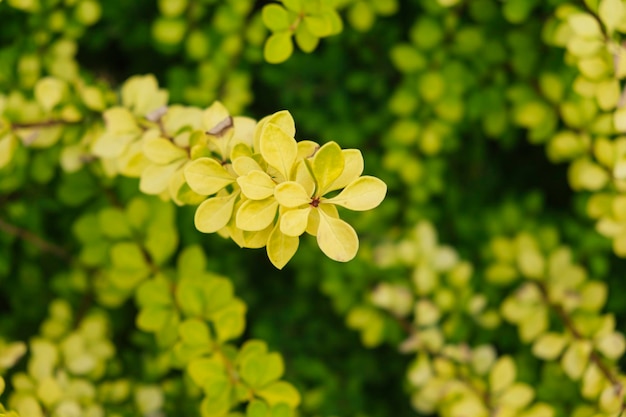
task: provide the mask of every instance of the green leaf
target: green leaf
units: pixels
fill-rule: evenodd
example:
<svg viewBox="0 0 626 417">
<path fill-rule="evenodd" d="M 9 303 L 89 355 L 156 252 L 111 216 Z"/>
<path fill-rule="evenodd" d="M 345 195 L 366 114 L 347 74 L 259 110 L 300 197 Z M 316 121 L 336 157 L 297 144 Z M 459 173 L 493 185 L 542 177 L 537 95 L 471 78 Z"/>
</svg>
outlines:
<svg viewBox="0 0 626 417">
<path fill-rule="evenodd" d="M 285 32 L 277 32 L 270 36 L 267 40 L 264 47 L 264 58 L 269 63 L 276 64 L 284 62 L 290 57 L 293 52 L 293 45 L 291 37 L 292 36 L 291 32 L 287 31 Z"/>
<path fill-rule="evenodd" d="M 189 278 L 183 278 L 177 286 L 175 295 L 177 303 L 183 313 L 188 317 L 195 317 L 200 316 L 204 313 L 205 305 L 204 296 L 200 289 L 200 285 Z"/>
<path fill-rule="evenodd" d="M 201 246 L 197 245 L 191 245 L 184 248 L 178 257 L 177 266 L 179 276 L 183 277 L 194 276 L 206 270 L 207 264 L 206 256 Z"/>
<path fill-rule="evenodd" d="M 189 318 L 181 323 L 178 328 L 178 332 L 184 344 L 195 346 L 208 346 L 211 342 L 211 338 L 208 326 L 205 322 L 196 318 Z"/>
<path fill-rule="evenodd" d="M 225 187 L 235 182 L 235 178 L 215 159 L 207 157 L 203 157 L 195 160 L 187 164 L 184 169 L 184 175 L 188 184 L 193 191 L 201 195 L 211 195 L 216 193 Z"/>
<path fill-rule="evenodd" d="M 211 357 L 209 358 L 206 357 L 194 359 L 188 363 L 186 370 L 188 374 L 197 386 L 202 387 L 213 382 L 220 382 L 228 379 L 227 371 L 223 363 L 216 357 Z"/>
<path fill-rule="evenodd" d="M 317 241 L 318 245 L 324 254 L 335 261 L 344 262 L 349 261 L 355 257 L 358 251 L 359 243 L 358 237 L 354 229 L 347 223 L 340 219 L 331 217 L 321 210 L 318 210 L 320 214 L 319 227 L 317 231 Z"/>
<path fill-rule="evenodd" d="M 259 170 L 253 170 L 244 175 L 237 178 L 237 182 L 241 188 L 242 194 L 246 197 L 252 200 L 263 200 L 273 195 L 276 184 L 267 173 Z"/>
<path fill-rule="evenodd" d="M 149 332 L 157 332 L 161 330 L 171 318 L 174 314 L 173 309 L 169 307 L 157 306 L 151 306 L 141 310 L 137 317 L 136 324 L 139 329 Z"/>
<path fill-rule="evenodd" d="M 285 403 L 278 403 L 272 407 L 271 413 L 271 417 L 291 417 L 293 413 L 290 407 Z"/>
<path fill-rule="evenodd" d="M 312 169 L 317 185 L 316 195 L 321 196 L 325 194 L 328 190 L 328 186 L 338 179 L 344 169 L 344 159 L 340 146 L 335 142 L 330 142 L 325 144 L 318 150 L 313 159 L 312 165 Z"/>
<path fill-rule="evenodd" d="M 268 257 L 274 266 L 278 269 L 282 269 L 297 251 L 299 243 L 299 238 L 288 236 L 281 232 L 279 226 L 276 225 L 268 238 L 266 250 L 267 250 Z"/>
<path fill-rule="evenodd" d="M 301 398 L 299 392 L 289 383 L 282 381 L 278 381 L 256 391 L 256 394 L 267 401 L 271 405 L 275 405 L 281 403 L 287 403 L 291 408 L 295 408 L 300 404 Z"/>
<path fill-rule="evenodd" d="M 136 294 L 136 301 L 139 307 L 146 307 L 150 306 L 155 307 L 159 306 L 166 307 L 173 305 L 173 300 L 170 291 L 171 282 L 164 276 L 160 274 L 154 277 L 154 278 L 144 282 L 138 287 Z"/>
<path fill-rule="evenodd" d="M 298 13 L 302 11 L 303 7 L 302 2 L 304 0 L 281 0 L 281 1 L 286 8 L 291 11 Z"/>
<path fill-rule="evenodd" d="M 120 239 L 132 237 L 132 232 L 125 214 L 121 209 L 114 207 L 106 207 L 98 212 L 98 224 L 100 230 L 104 236 L 114 239 Z"/>
<path fill-rule="evenodd" d="M 290 136 L 280 127 L 273 123 L 267 123 L 263 128 L 260 140 L 260 151 L 262 156 L 268 164 L 272 166 L 282 174 L 285 180 L 290 179 L 290 174 L 297 157 L 297 144 L 294 138 Z"/>
<path fill-rule="evenodd" d="M 269 412 L 269 408 L 266 403 L 260 400 L 254 398 L 248 405 L 246 411 L 246 417 L 267 417 Z"/>
<path fill-rule="evenodd" d="M 146 262 L 144 254 L 141 249 L 136 243 L 126 242 L 121 242 L 112 246 L 110 254 L 112 263 L 115 267 L 125 270 L 143 271 L 147 272 L 149 268 Z"/>
<path fill-rule="evenodd" d="M 250 356 L 267 353 L 268 349 L 267 345 L 264 341 L 251 339 L 246 341 L 241 348 L 235 360 L 239 366 Z"/>
<path fill-rule="evenodd" d="M 304 17 L 304 23 L 311 34 L 319 38 L 328 36 L 332 34 L 333 30 L 333 24 L 331 18 L 328 14 L 321 14 L 317 15 L 309 15 Z"/>
<path fill-rule="evenodd" d="M 228 305 L 228 307 L 220 309 L 218 312 L 212 315 L 212 319 L 217 335 L 217 339 L 222 342 L 239 337 L 245 329 L 245 321 L 246 305 L 238 299 Z"/>
<path fill-rule="evenodd" d="M 290 25 L 289 16 L 286 10 L 281 6 L 277 4 L 273 3 L 265 6 L 262 10 L 262 18 L 265 25 L 273 32 L 283 31 L 288 29 Z"/>
<path fill-rule="evenodd" d="M 248 200 L 243 203 L 238 210 L 236 216 L 236 226 L 241 229 L 247 231 L 259 231 L 268 227 L 275 219 L 278 208 L 278 203 L 274 197 L 270 197 L 263 200 Z"/>
<path fill-rule="evenodd" d="M 297 44 L 301 50 L 307 53 L 314 51 L 319 43 L 319 37 L 317 37 L 310 32 L 305 25 L 298 25 L 295 34 L 295 39 Z"/>
<path fill-rule="evenodd" d="M 278 380 L 282 375 L 284 371 L 284 363 L 279 353 L 259 354 L 254 355 L 248 355 L 242 362 L 240 372 L 242 379 L 253 388 L 260 388 L 274 381 Z"/>
<path fill-rule="evenodd" d="M 194 221 L 195 227 L 200 231 L 204 233 L 213 233 L 221 229 L 227 225 L 232 216 L 234 206 L 238 193 L 222 197 L 215 197 L 208 199 L 199 205 L 195 212 Z"/>
<path fill-rule="evenodd" d="M 208 318 L 214 313 L 229 305 L 233 299 L 234 291 L 233 285 L 231 281 L 225 278 L 219 277 L 215 277 L 203 280 L 200 282 L 204 305 L 204 316 Z"/>
</svg>

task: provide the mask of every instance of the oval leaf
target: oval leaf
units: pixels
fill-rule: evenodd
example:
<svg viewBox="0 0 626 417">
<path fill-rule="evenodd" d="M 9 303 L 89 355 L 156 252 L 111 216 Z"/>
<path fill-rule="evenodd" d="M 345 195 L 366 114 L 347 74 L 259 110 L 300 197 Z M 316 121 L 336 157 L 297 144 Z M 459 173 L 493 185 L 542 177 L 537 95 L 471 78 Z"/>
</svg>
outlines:
<svg viewBox="0 0 626 417">
<path fill-rule="evenodd" d="M 287 182 L 284 182 L 277 185 L 274 191 L 274 195 L 279 204 L 287 208 L 293 208 L 311 203 L 311 198 L 301 184 L 291 181 Z"/>
<path fill-rule="evenodd" d="M 274 266 L 278 269 L 282 269 L 297 251 L 299 244 L 299 238 L 288 236 L 282 233 L 278 226 L 275 226 L 268 239 L 266 248 L 268 257 Z"/>
<path fill-rule="evenodd" d="M 337 143 L 333 142 L 330 142 L 323 145 L 315 154 L 312 165 L 312 169 L 317 185 L 317 189 L 316 194 L 319 196 L 324 195 L 327 191 L 328 186 L 334 181 L 338 179 L 344 169 L 344 159 L 341 149 Z"/>
<path fill-rule="evenodd" d="M 311 205 L 304 208 L 286 211 L 281 217 L 280 222 L 280 229 L 285 235 L 297 237 L 303 234 L 307 228 L 309 215 L 312 209 Z"/>
<path fill-rule="evenodd" d="M 268 164 L 274 167 L 282 174 L 285 179 L 289 179 L 289 175 L 297 157 L 297 144 L 294 138 L 290 136 L 282 129 L 277 125 L 273 123 L 267 123 L 262 130 L 260 141 L 260 151 L 262 156 Z"/>
<path fill-rule="evenodd" d="M 190 188 L 195 192 L 201 195 L 212 195 L 235 181 L 235 178 L 229 173 L 224 168 L 217 160 L 208 157 L 204 157 L 193 161 L 186 165 L 184 171 L 185 178 Z"/>
<path fill-rule="evenodd" d="M 359 178 L 351 183 L 335 197 L 325 201 L 328 203 L 335 204 L 356 211 L 363 211 L 372 209 L 378 206 L 382 201 L 386 195 L 387 187 L 383 181 L 375 177 L 369 176 L 364 176 Z"/>
<path fill-rule="evenodd" d="M 212 233 L 221 229 L 227 225 L 232 216 L 235 201 L 237 195 L 235 194 L 228 196 L 211 198 L 206 200 L 197 207 L 194 218 L 195 227 L 201 232 L 206 233 Z"/>
<path fill-rule="evenodd" d="M 246 200 L 237 211 L 236 220 L 236 226 L 241 229 L 247 231 L 259 231 L 265 229 L 274 221 L 279 203 L 272 197 L 262 200 Z"/>
<path fill-rule="evenodd" d="M 293 45 L 290 31 L 286 31 L 284 32 L 277 32 L 270 36 L 267 40 L 264 47 L 264 54 L 265 60 L 269 63 L 276 64 L 284 62 L 290 57 L 293 52 Z"/>
<path fill-rule="evenodd" d="M 317 242 L 322 252 L 330 258 L 336 261 L 343 262 L 349 261 L 355 257 L 358 250 L 359 244 L 358 236 L 355 231 L 349 224 L 342 220 L 337 218 L 333 218 L 329 216 L 321 210 L 319 210 L 320 217 L 317 233 Z"/>
<path fill-rule="evenodd" d="M 273 195 L 276 184 L 267 173 L 256 170 L 252 171 L 245 175 L 237 178 L 237 183 L 240 185 L 243 195 L 252 200 L 263 200 Z"/>
</svg>

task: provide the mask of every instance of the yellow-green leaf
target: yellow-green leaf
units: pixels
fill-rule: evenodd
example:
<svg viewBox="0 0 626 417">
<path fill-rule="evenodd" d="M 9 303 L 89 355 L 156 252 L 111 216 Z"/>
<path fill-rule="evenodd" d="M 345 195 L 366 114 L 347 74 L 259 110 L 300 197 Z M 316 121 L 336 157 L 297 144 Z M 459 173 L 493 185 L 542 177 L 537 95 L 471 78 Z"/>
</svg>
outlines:
<svg viewBox="0 0 626 417">
<path fill-rule="evenodd" d="M 187 157 L 187 153 L 185 150 L 178 147 L 169 140 L 162 138 L 152 138 L 143 141 L 143 151 L 146 157 L 153 162 L 159 164 L 168 164 L 178 159 L 185 158 Z"/>
<path fill-rule="evenodd" d="M 359 244 L 358 236 L 353 228 L 347 223 L 340 219 L 331 217 L 322 211 L 318 209 L 320 216 L 319 226 L 317 232 L 317 241 L 322 252 L 332 259 L 341 262 L 345 262 L 349 261 L 355 257 L 358 250 Z"/>
<path fill-rule="evenodd" d="M 188 184 L 193 191 L 201 195 L 212 195 L 235 181 L 235 178 L 215 159 L 207 157 L 203 157 L 195 160 L 186 165 L 184 171 L 185 178 Z"/>
<path fill-rule="evenodd" d="M 311 202 L 311 198 L 301 184 L 289 180 L 288 182 L 284 182 L 277 185 L 274 191 L 274 195 L 279 204 L 287 208 L 293 208 L 308 204 Z"/>
<path fill-rule="evenodd" d="M 39 79 L 34 88 L 34 93 L 36 101 L 47 111 L 49 111 L 62 101 L 66 88 L 66 83 L 59 79 L 52 77 L 45 77 L 40 79 Z"/>
<path fill-rule="evenodd" d="M 9 164 L 12 159 L 17 146 L 18 141 L 13 134 L 9 133 L 0 138 L 0 169 Z"/>
<path fill-rule="evenodd" d="M 284 62 L 290 57 L 293 52 L 293 45 L 291 37 L 291 32 L 287 31 L 277 32 L 270 36 L 267 40 L 264 47 L 264 54 L 265 60 L 269 63 L 276 64 Z"/>
<path fill-rule="evenodd" d="M 623 23 L 626 12 L 626 8 L 624 4 L 621 0 L 601 0 L 598 9 L 598 15 L 609 33 L 610 36 L 615 28 Z"/>
<path fill-rule="evenodd" d="M 313 208 L 309 205 L 303 208 L 285 211 L 281 216 L 280 221 L 280 229 L 285 235 L 297 237 L 303 234 L 307 228 L 309 215 L 312 209 Z"/>
<path fill-rule="evenodd" d="M 263 171 L 262 167 L 259 164 L 256 160 L 249 156 L 241 156 L 233 160 L 232 164 L 233 170 L 238 174 L 236 175 L 242 176 L 246 175 L 252 171 Z"/>
<path fill-rule="evenodd" d="M 271 197 L 262 200 L 248 200 L 244 202 L 238 210 L 236 216 L 236 226 L 241 229 L 247 231 L 259 231 L 268 227 L 275 219 L 278 207 L 278 203 L 275 198 Z"/>
<path fill-rule="evenodd" d="M 165 165 L 152 164 L 145 168 L 141 174 L 139 187 L 142 192 L 151 195 L 157 195 L 168 189 L 169 183 L 175 173 L 182 165 L 185 161 L 180 161 Z"/>
<path fill-rule="evenodd" d="M 582 375 L 587 366 L 592 348 L 591 342 L 587 340 L 575 340 L 570 345 L 565 352 L 561 360 L 561 364 L 566 374 L 573 380 L 578 380 Z"/>
<path fill-rule="evenodd" d="M 491 393 L 498 393 L 512 385 L 516 378 L 516 367 L 515 363 L 511 357 L 507 355 L 500 358 L 494 365 L 489 374 L 489 382 Z"/>
<path fill-rule="evenodd" d="M 361 152 L 357 149 L 346 149 L 342 151 L 344 159 L 344 167 L 340 176 L 329 186 L 328 191 L 331 191 L 341 189 L 357 179 L 363 171 L 364 167 L 364 161 Z"/>
<path fill-rule="evenodd" d="M 282 381 L 278 381 L 256 391 L 257 395 L 265 400 L 272 406 L 281 403 L 287 403 L 291 408 L 295 408 L 300 404 L 301 398 L 297 390 L 289 383 Z"/>
<path fill-rule="evenodd" d="M 323 203 L 335 204 L 352 210 L 361 211 L 373 209 L 379 205 L 386 195 L 387 187 L 383 181 L 375 177 L 369 176 L 362 176 L 348 185 L 335 197 L 327 200 Z"/>
<path fill-rule="evenodd" d="M 237 182 L 239 185 L 244 196 L 252 200 L 261 200 L 269 197 L 273 195 L 276 184 L 267 173 L 259 170 L 249 171 L 246 175 L 238 177 Z"/>
<path fill-rule="evenodd" d="M 317 185 L 316 195 L 320 196 L 324 195 L 328 190 L 328 186 L 334 181 L 338 179 L 344 169 L 344 159 L 340 146 L 335 142 L 330 142 L 323 145 L 316 153 L 313 159 L 312 169 Z"/>
<path fill-rule="evenodd" d="M 204 233 L 212 233 L 221 229 L 227 225 L 232 216 L 235 201 L 238 193 L 227 196 L 219 197 L 214 197 L 206 200 L 198 206 L 195 213 L 194 220 L 195 225 L 198 230 Z"/>
<path fill-rule="evenodd" d="M 262 19 L 265 25 L 273 32 L 280 31 L 288 29 L 290 24 L 289 20 L 289 16 L 286 10 L 281 6 L 276 3 L 265 5 L 262 11 Z"/>
<path fill-rule="evenodd" d="M 301 50 L 307 53 L 313 52 L 319 43 L 319 38 L 311 33 L 308 29 L 306 25 L 299 25 L 295 33 L 295 39 L 297 44 Z"/>
<path fill-rule="evenodd" d="M 498 404 L 499 404 L 519 410 L 523 409 L 528 406 L 533 399 L 535 395 L 533 388 L 527 384 L 518 382 L 512 385 L 504 391 L 498 400 Z"/>
<path fill-rule="evenodd" d="M 260 152 L 267 163 L 277 169 L 283 176 L 287 181 L 297 157 L 297 144 L 294 138 L 290 136 L 282 129 L 277 125 L 273 123 L 267 123 L 262 130 L 260 141 Z"/>
<path fill-rule="evenodd" d="M 279 269 L 282 269 L 297 251 L 299 243 L 299 237 L 291 237 L 282 233 L 278 225 L 276 225 L 272 231 L 268 239 L 266 248 L 268 257 L 274 266 Z"/>
<path fill-rule="evenodd" d="M 532 351 L 535 356 L 541 359 L 548 360 L 554 360 L 559 356 L 565 347 L 567 339 L 564 335 L 552 332 L 548 332 L 540 336 L 534 343 L 532 347 Z"/>
</svg>

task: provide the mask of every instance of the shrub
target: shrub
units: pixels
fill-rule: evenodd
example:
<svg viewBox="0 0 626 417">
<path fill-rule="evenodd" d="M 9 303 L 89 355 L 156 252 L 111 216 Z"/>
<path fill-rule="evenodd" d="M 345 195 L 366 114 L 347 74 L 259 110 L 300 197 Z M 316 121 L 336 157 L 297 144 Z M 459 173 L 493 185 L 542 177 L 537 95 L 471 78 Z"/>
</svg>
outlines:
<svg viewBox="0 0 626 417">
<path fill-rule="evenodd" d="M 71 0 L 0 0 L 0 416 L 166 416 L 238 417 L 437 415 L 444 417 L 589 417 L 626 415 L 623 321 L 626 317 L 621 278 L 626 251 L 626 0 L 412 0 L 284 0 L 274 2 L 195 0 L 123 1 Z"/>
</svg>

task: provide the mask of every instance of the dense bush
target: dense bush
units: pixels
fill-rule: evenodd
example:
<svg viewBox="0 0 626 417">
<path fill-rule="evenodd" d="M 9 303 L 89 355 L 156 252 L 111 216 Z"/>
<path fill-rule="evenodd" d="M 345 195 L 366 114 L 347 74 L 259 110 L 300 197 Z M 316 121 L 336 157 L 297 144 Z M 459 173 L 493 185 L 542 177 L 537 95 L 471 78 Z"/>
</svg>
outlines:
<svg viewBox="0 0 626 417">
<path fill-rule="evenodd" d="M 626 252 L 626 0 L 282 0 L 276 3 L 247 0 L 0 0 L 0 416 L 122 416 L 283 417 L 296 416 L 589 417 L 626 415 L 626 393 L 623 282 Z"/>
</svg>

